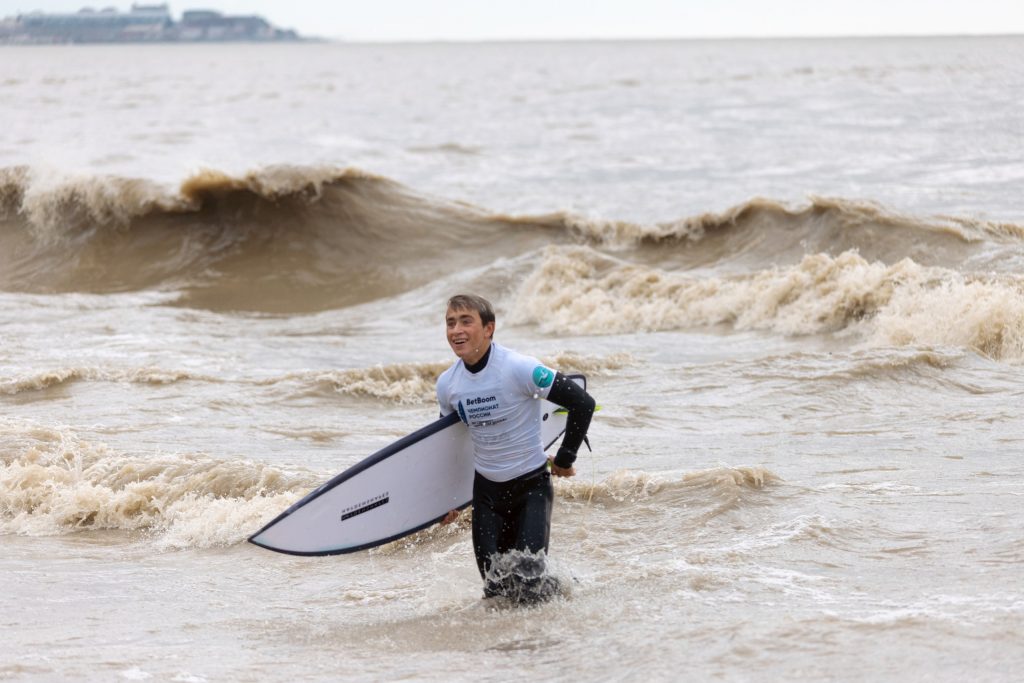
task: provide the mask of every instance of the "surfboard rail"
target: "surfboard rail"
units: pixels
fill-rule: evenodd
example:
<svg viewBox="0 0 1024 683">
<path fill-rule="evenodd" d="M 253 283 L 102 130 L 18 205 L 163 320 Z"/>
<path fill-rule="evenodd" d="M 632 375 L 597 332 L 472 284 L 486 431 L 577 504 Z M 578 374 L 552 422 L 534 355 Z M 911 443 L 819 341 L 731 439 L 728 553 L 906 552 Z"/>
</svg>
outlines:
<svg viewBox="0 0 1024 683">
<path fill-rule="evenodd" d="M 370 545 L 325 552 L 313 552 L 291 551 L 264 544 L 258 540 L 259 536 L 299 509 L 365 470 L 401 451 L 459 422 L 458 413 L 451 413 L 403 437 L 338 474 L 302 498 L 249 537 L 249 542 L 269 550 L 304 556 L 310 556 L 349 553 L 387 543 L 420 530 L 443 519 L 443 515 L 437 519 L 426 523 L 418 528 L 401 534 L 394 538 L 379 541 Z"/>
</svg>

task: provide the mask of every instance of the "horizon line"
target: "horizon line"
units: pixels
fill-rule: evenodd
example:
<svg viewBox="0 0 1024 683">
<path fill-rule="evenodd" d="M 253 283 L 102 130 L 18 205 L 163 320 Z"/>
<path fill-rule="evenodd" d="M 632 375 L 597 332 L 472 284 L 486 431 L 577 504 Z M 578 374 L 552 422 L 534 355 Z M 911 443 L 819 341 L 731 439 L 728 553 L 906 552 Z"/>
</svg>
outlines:
<svg viewBox="0 0 1024 683">
<path fill-rule="evenodd" d="M 586 36 L 564 37 L 489 37 L 467 38 L 350 38 L 342 36 L 300 36 L 301 41 L 335 42 L 353 44 L 431 44 L 528 43 L 571 42 L 653 42 L 759 40 L 833 40 L 856 39 L 925 39 L 948 38 L 1003 38 L 1024 37 L 1024 28 L 1020 31 L 997 32 L 897 33 L 805 34 L 751 35 L 742 34 L 665 36 Z"/>
<path fill-rule="evenodd" d="M 153 45 L 176 45 L 189 46 L 219 44 L 257 44 L 262 45 L 303 44 L 388 45 L 473 45 L 496 44 L 577 43 L 641 43 L 759 41 L 890 40 L 981 39 L 996 38 L 1024 38 L 1024 30 L 1019 32 L 977 33 L 966 32 L 946 33 L 899 33 L 756 35 L 660 36 L 530 37 L 471 38 L 355 38 L 315 36 L 298 34 L 296 39 L 288 40 L 160 41 L 112 41 L 52 43 L 21 43 L 0 41 L 0 47 L 56 47 L 112 45 L 134 46 Z"/>
</svg>

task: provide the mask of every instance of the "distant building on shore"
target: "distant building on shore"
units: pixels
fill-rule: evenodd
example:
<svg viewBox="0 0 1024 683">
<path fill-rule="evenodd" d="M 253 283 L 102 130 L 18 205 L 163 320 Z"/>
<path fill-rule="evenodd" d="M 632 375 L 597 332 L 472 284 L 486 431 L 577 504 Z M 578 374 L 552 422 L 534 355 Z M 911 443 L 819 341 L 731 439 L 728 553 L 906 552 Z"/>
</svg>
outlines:
<svg viewBox="0 0 1024 683">
<path fill-rule="evenodd" d="M 295 31 L 275 28 L 260 16 L 250 15 L 244 16 L 226 15 L 212 10 L 187 10 L 178 22 L 172 18 L 168 4 L 133 4 L 128 12 L 121 12 L 114 8 L 95 9 L 85 8 L 75 13 L 50 13 L 34 12 L 0 20 L 0 43 L 9 44 L 127 43 L 156 42 L 268 41 L 293 41 L 301 39 Z"/>
</svg>

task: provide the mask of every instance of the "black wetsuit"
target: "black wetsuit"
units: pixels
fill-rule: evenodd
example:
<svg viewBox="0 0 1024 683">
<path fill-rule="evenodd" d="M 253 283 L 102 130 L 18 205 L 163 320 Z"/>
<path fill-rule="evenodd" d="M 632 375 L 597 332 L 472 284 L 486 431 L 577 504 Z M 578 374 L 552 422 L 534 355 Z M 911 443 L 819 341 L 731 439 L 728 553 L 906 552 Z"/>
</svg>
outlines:
<svg viewBox="0 0 1024 683">
<path fill-rule="evenodd" d="M 477 473 L 474 480 L 472 534 L 477 565 L 485 584 L 485 597 L 504 596 L 518 602 L 534 602 L 550 598 L 558 589 L 557 581 L 546 573 L 545 556 L 548 549 L 553 492 L 550 474 L 546 465 L 506 482 L 494 482 Z M 553 463 L 564 468 L 572 466 L 578 449 L 585 438 L 595 407 L 594 399 L 578 384 L 561 373 L 556 373 L 548 400 L 568 410 L 567 428 Z M 487 364 L 490 354 L 490 349 L 477 364 L 465 367 L 472 373 L 480 372 Z"/>
</svg>

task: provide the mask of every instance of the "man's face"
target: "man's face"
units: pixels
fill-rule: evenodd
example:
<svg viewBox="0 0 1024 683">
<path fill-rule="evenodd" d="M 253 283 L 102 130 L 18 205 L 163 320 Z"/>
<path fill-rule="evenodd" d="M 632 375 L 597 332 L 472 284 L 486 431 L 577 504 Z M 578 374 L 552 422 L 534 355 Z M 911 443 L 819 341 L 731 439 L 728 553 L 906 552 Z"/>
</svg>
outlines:
<svg viewBox="0 0 1024 683">
<path fill-rule="evenodd" d="M 464 309 L 453 309 L 449 308 L 446 313 L 447 340 L 455 354 L 467 364 L 471 365 L 479 361 L 487 351 L 495 326 L 494 322 L 483 325 L 479 314 L 476 310 Z"/>
</svg>

